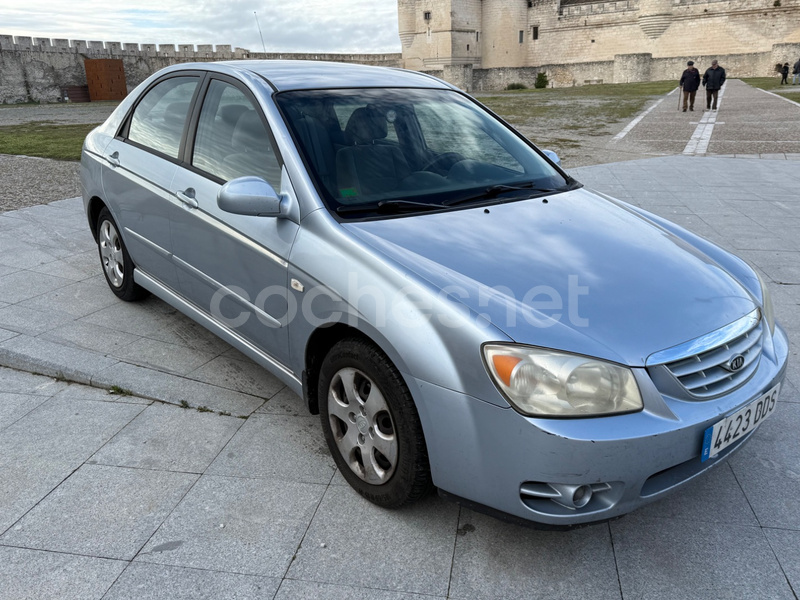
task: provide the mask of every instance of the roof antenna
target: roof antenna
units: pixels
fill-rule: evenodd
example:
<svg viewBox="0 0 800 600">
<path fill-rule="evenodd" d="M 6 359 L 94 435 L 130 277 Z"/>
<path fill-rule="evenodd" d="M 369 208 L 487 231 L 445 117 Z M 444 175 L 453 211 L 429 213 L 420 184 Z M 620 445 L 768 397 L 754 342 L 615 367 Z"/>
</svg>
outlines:
<svg viewBox="0 0 800 600">
<path fill-rule="evenodd" d="M 254 15 L 259 33 L 262 44 L 262 47 L 265 54 L 266 54 L 266 48 L 264 42 L 263 37 L 258 20 L 256 11 L 254 11 Z"/>
</svg>

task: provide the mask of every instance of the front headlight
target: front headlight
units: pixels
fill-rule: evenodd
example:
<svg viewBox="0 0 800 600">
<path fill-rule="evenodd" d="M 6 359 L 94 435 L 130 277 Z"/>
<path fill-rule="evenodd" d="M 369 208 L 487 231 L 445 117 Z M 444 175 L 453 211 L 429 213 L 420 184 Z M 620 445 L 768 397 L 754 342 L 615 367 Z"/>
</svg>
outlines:
<svg viewBox="0 0 800 600">
<path fill-rule="evenodd" d="M 774 334 L 775 322 L 774 310 L 769 290 L 766 283 L 758 272 L 754 270 L 757 275 L 761 287 L 762 295 L 762 310 L 764 318 L 768 325 L 771 334 Z"/>
<path fill-rule="evenodd" d="M 494 382 L 513 407 L 523 415 L 541 417 L 574 417 L 605 416 L 642 410 L 643 406 L 641 395 L 632 372 L 629 368 L 601 360 L 562 352 L 512 344 L 486 344 L 483 349 L 486 367 Z"/>
</svg>

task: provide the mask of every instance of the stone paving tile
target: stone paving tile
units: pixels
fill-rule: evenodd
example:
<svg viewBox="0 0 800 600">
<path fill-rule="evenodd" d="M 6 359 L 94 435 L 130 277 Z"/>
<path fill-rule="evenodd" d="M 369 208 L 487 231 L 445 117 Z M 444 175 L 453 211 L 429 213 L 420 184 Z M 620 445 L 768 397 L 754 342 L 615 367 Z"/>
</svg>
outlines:
<svg viewBox="0 0 800 600">
<path fill-rule="evenodd" d="M 0 342 L 10 339 L 17 336 L 18 332 L 0 328 Z"/>
<path fill-rule="evenodd" d="M 94 279 L 87 281 L 80 281 L 37 296 L 19 303 L 20 306 L 46 311 L 56 310 L 67 313 L 76 318 L 80 318 L 117 303 L 121 301 L 107 288 L 99 290 Z"/>
<path fill-rule="evenodd" d="M 51 275 L 37 274 L 31 277 L 31 273 L 26 271 L 18 271 L 7 275 L 0 277 L 0 300 L 12 304 L 31 298 L 58 288 L 65 287 L 71 283 L 68 279 L 56 277 Z"/>
<path fill-rule="evenodd" d="M 610 524 L 623 598 L 664 598 L 737 600 L 743 598 L 763 598 L 791 600 L 795 597 L 761 529 L 729 525 L 676 521 L 665 528 L 661 523 L 633 515 Z"/>
<path fill-rule="evenodd" d="M 307 416 L 309 413 L 304 399 L 299 396 L 289 388 L 286 387 L 273 396 L 256 411 L 256 414 L 262 413 L 267 414 L 281 414 L 295 416 Z"/>
<path fill-rule="evenodd" d="M 215 354 L 207 353 L 180 345 L 163 342 L 149 338 L 139 338 L 130 344 L 116 347 L 113 351 L 114 356 L 127 362 L 141 366 L 179 375 L 187 375 L 215 358 Z"/>
<path fill-rule="evenodd" d="M 66 278 L 76 282 L 102 276 L 100 261 L 97 250 L 93 250 L 73 255 L 62 259 L 39 265 L 30 268 L 31 271 Z"/>
<path fill-rule="evenodd" d="M 257 477 L 278 478 L 308 483 L 329 484 L 335 470 L 335 465 L 326 444 L 318 416 L 296 416 L 257 414 L 250 417 L 207 470 L 207 474 L 243 477 Z"/>
<path fill-rule="evenodd" d="M 175 315 L 177 311 L 157 298 L 150 296 L 139 302 L 126 302 L 120 301 L 113 303 L 107 307 L 81 319 L 83 321 L 102 326 L 113 323 L 116 329 L 141 337 L 156 332 L 165 326 L 165 316 Z M 97 292 L 102 292 L 102 286 L 98 284 Z"/>
<path fill-rule="evenodd" d="M 14 267 L 8 266 L 0 263 L 0 277 L 13 273 L 17 272 L 21 269 Z"/>
<path fill-rule="evenodd" d="M 114 329 L 113 323 L 108 323 L 106 327 L 96 325 L 80 320 L 74 320 L 37 335 L 38 339 L 49 341 L 68 347 L 74 347 L 103 353 L 107 355 L 114 356 L 122 349 L 141 339 L 140 337 Z"/>
<path fill-rule="evenodd" d="M 369 598 L 369 600 L 427 600 L 437 598 L 445 598 L 445 596 L 433 596 L 429 594 L 413 594 L 383 590 L 367 587 L 358 587 L 328 584 L 290 579 L 284 579 L 274 600 L 318 600 L 323 598 L 327 600 L 351 600 L 355 598 Z"/>
<path fill-rule="evenodd" d="M 9 599 L 43 599 L 76 600 L 100 599 L 125 568 L 128 563 L 121 561 L 0 546 L 0 596 Z"/>
<path fill-rule="evenodd" d="M 764 531 L 768 541 L 780 564 L 789 583 L 795 591 L 800 590 L 800 531 L 796 530 L 766 529 Z"/>
<path fill-rule="evenodd" d="M 249 360 L 238 360 L 220 356 L 187 374 L 187 377 L 197 380 L 217 385 L 241 392 L 265 398 L 270 398 L 283 388 L 284 384 L 261 366 Z"/>
<path fill-rule="evenodd" d="M 142 563 L 131 563 L 103 598 L 103 600 L 214 600 L 235 599 L 272 600 L 281 582 L 278 578 L 262 577 Z"/>
<path fill-rule="evenodd" d="M 0 438 L 0 532 L 8 527 L 51 490 L 141 411 L 143 407 L 131 405 L 119 406 L 98 402 L 50 400 L 4 429 Z"/>
<path fill-rule="evenodd" d="M 747 447 L 748 452 L 739 452 L 731 458 L 730 464 L 756 515 L 761 526 L 800 529 L 800 515 L 795 500 L 800 492 L 800 446 L 796 443 L 797 433 L 800 428 L 800 404 L 786 402 L 781 404 L 776 412 L 760 426 Z"/>
<path fill-rule="evenodd" d="M 112 323 L 118 330 L 135 335 L 173 344 L 180 345 L 216 356 L 230 349 L 229 345 L 204 328 L 155 297 L 151 296 L 141 302 L 127 303 L 121 301 L 82 319 L 83 321 L 102 326 Z"/>
<path fill-rule="evenodd" d="M 730 465 L 724 463 L 709 473 L 684 487 L 666 498 L 635 511 L 637 516 L 657 519 L 694 521 L 708 523 L 731 524 L 746 526 L 758 526 L 758 522 L 748 501 L 731 470 Z M 739 452 L 748 452 L 746 447 Z"/>
<path fill-rule="evenodd" d="M 241 419 L 154 403 L 142 412 L 89 460 L 89 464 L 97 464 L 179 472 L 200 473 L 204 471 L 243 424 Z"/>
<path fill-rule="evenodd" d="M 20 335 L 0 343 L 0 363 L 15 368 L 49 375 L 60 378 L 65 378 L 71 381 L 89 384 L 92 380 L 93 376 L 116 364 L 117 360 L 92 351 L 74 348 L 69 350 L 69 359 L 65 361 L 65 349 L 63 345 L 45 340 L 24 335 Z"/>
<path fill-rule="evenodd" d="M 565 532 L 539 531 L 505 523 L 481 514 L 462 508 L 457 537 L 449 597 L 455 599 L 512 598 L 569 599 L 578 597 L 612 599 L 621 599 L 612 545 L 607 525 L 598 525 Z"/>
<path fill-rule="evenodd" d="M 446 595 L 452 562 L 454 536 L 458 520 L 458 507 L 432 496 L 403 509 L 391 511 L 373 505 L 349 488 L 331 486 L 326 493 L 290 568 L 287 578 L 396 591 L 430 594 L 440 596 Z"/>
<path fill-rule="evenodd" d="M 28 393 L 47 396 L 52 396 L 66 388 L 68 384 L 62 381 L 58 381 L 50 377 L 39 375 L 0 366 L 0 389 L 6 392 L 21 393 Z"/>
<path fill-rule="evenodd" d="M 49 310 L 25 307 L 19 304 L 15 304 L 0 308 L 0 327 L 12 331 L 30 336 L 36 336 L 68 323 L 73 322 L 75 317 L 56 308 Z"/>
<path fill-rule="evenodd" d="M 29 456 L 24 453 L 20 453 L 12 460 L 0 460 L 0 534 L 6 531 L 68 477 L 76 468 L 75 460 L 63 460 L 56 454 L 49 456 Z"/>
<path fill-rule="evenodd" d="M 109 388 L 114 385 L 134 391 L 137 395 L 177 405 L 184 403 L 193 408 L 205 407 L 215 411 L 227 412 L 235 416 L 248 416 L 263 404 L 264 399 L 240 393 L 213 385 L 206 384 L 174 375 L 121 362 L 100 372 L 92 378 L 92 385 Z"/>
<path fill-rule="evenodd" d="M 325 486 L 268 479 L 250 479 L 208 476 L 203 476 L 151 539 L 135 561 L 274 577 L 282 577 L 291 563 L 303 536 L 325 490 Z"/>
<path fill-rule="evenodd" d="M 140 413 L 145 408 L 140 405 L 122 404 L 63 398 L 53 398 L 44 403 L 13 424 L 4 429 L 0 438 L 0 465 L 7 465 L 24 458 L 46 461 L 52 459 L 70 462 L 75 469 Z"/>
<path fill-rule="evenodd" d="M 47 400 L 46 396 L 30 394 L 20 394 L 0 392 L 0 431 L 1 431 L 26 415 L 42 403 Z"/>
<path fill-rule="evenodd" d="M 127 560 L 132 559 L 196 481 L 197 475 L 93 465 L 84 465 L 28 513 L 0 538 L 0 543 L 13 546 Z"/>
<path fill-rule="evenodd" d="M 67 387 L 53 396 L 54 400 L 86 400 L 115 403 L 127 404 L 150 405 L 154 403 L 154 401 L 136 396 L 114 391 L 107 388 L 94 387 L 78 384 L 69 384 Z"/>
<path fill-rule="evenodd" d="M 33 269 L 60 259 L 65 258 L 70 255 L 62 250 L 55 250 L 42 248 L 31 244 L 25 245 L 18 242 L 12 245 L 7 245 L 3 248 L 2 239 L 0 235 L 0 247 L 2 250 L 0 253 L 0 264 L 10 267 L 17 273 L 21 273 L 25 270 Z M 38 280 L 38 276 L 33 276 L 26 274 L 25 276 L 34 281 Z"/>
</svg>

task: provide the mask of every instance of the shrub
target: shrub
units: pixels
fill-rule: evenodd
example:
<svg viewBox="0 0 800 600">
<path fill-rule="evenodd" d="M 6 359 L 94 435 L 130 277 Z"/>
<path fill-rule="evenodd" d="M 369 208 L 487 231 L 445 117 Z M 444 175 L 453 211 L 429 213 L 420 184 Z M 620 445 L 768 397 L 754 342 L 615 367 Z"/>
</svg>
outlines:
<svg viewBox="0 0 800 600">
<path fill-rule="evenodd" d="M 536 75 L 536 80 L 534 86 L 537 89 L 542 89 L 548 87 L 548 79 L 546 73 L 540 72 Z"/>
<path fill-rule="evenodd" d="M 506 90 L 520 90 L 527 89 L 527 87 L 525 84 L 517 82 L 518 83 L 511 83 L 507 85 Z"/>
</svg>

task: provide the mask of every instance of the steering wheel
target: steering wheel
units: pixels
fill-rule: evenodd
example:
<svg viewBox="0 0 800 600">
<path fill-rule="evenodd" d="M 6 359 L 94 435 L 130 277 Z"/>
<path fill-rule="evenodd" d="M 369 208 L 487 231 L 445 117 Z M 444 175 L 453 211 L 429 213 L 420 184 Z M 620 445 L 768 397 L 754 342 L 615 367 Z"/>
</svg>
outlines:
<svg viewBox="0 0 800 600">
<path fill-rule="evenodd" d="M 456 152 L 445 152 L 435 156 L 422 166 L 420 170 L 425 171 L 429 171 L 445 175 L 454 164 L 465 159 L 462 155 Z"/>
</svg>

